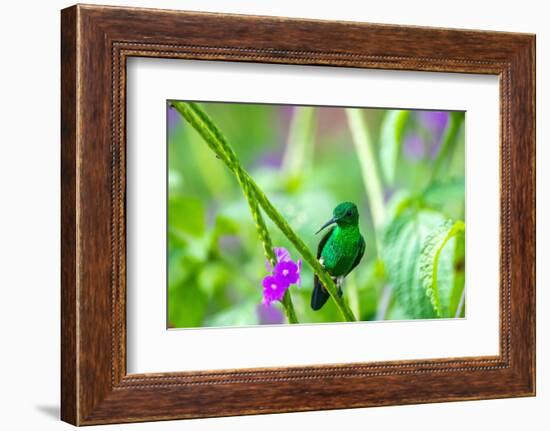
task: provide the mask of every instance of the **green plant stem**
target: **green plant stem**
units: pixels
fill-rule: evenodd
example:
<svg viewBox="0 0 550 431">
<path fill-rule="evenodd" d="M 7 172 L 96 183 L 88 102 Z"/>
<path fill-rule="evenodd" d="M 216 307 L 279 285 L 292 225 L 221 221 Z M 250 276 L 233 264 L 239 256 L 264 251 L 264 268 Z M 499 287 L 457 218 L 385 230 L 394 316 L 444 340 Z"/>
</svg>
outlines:
<svg viewBox="0 0 550 431">
<path fill-rule="evenodd" d="M 286 148 L 282 164 L 282 170 L 293 178 L 303 175 L 305 170 L 309 167 L 309 161 L 311 157 L 316 120 L 314 107 L 295 107 L 292 119 Z"/>
<path fill-rule="evenodd" d="M 288 290 L 287 290 L 284 295 L 282 301 L 283 307 L 289 323 L 299 323 L 298 319 L 296 315 L 292 300 L 292 298 Z"/>
<path fill-rule="evenodd" d="M 360 316 L 360 304 L 358 288 L 357 282 L 356 278 L 355 273 L 351 272 L 346 278 L 346 294 L 349 298 L 348 300 L 350 308 L 355 316 Z"/>
<path fill-rule="evenodd" d="M 229 167 L 233 166 L 235 167 L 240 165 L 235 154 L 230 147 L 225 148 L 218 143 L 226 140 L 221 133 L 214 125 L 205 113 L 191 106 L 187 109 L 183 102 L 175 102 L 171 104 L 199 133 L 212 149 Z M 276 263 L 276 258 L 271 239 L 264 220 L 260 212 L 252 190 L 249 183 L 246 179 L 244 169 L 232 169 L 236 176 L 245 196 L 255 223 L 256 228 L 263 246 L 265 256 L 273 267 Z M 286 291 L 282 301 L 283 307 L 289 323 L 298 323 L 296 315 L 290 295 L 288 291 Z M 200 125 L 202 121 L 207 127 L 198 128 L 194 125 Z"/>
<path fill-rule="evenodd" d="M 248 175 L 248 179 L 256 193 L 256 197 L 260 206 L 264 209 L 265 212 L 292 244 L 316 274 L 335 302 L 338 309 L 347 321 L 356 321 L 355 317 L 347 305 L 337 293 L 337 288 L 331 277 L 328 273 L 321 265 L 315 256 L 311 252 L 307 246 L 294 232 L 286 220 L 271 203 L 262 191 L 252 179 Z"/>
<path fill-rule="evenodd" d="M 391 302 L 393 289 L 390 284 L 385 284 L 382 289 L 381 296 L 378 303 L 378 307 L 376 313 L 376 320 L 385 320 Z"/>
<path fill-rule="evenodd" d="M 384 221 L 384 212 L 385 212 L 382 186 L 369 133 L 363 117 L 362 111 L 358 109 L 346 109 L 347 118 L 352 137 L 360 163 L 362 176 L 366 191 L 375 232 L 378 257 L 381 256 L 381 242 L 379 238 Z"/>
<path fill-rule="evenodd" d="M 338 296 L 336 286 L 331 277 L 311 252 L 305 243 L 298 237 L 284 218 L 271 203 L 264 193 L 241 165 L 232 149 L 219 130 L 205 112 L 196 104 L 192 102 L 172 102 L 172 106 L 180 113 L 203 138 L 207 144 L 235 175 L 241 185 L 246 184 L 242 188 L 250 191 L 250 195 L 245 195 L 259 205 L 281 231 L 294 246 L 298 252 L 316 274 L 335 302 L 338 309 L 346 321 L 355 321 L 356 319 L 346 303 Z M 292 301 L 283 299 L 283 307 L 292 306 Z M 290 322 L 290 316 L 294 313 L 293 307 L 286 312 Z M 259 232 L 263 243 L 264 232 Z M 254 204 L 249 203 L 252 209 Z M 264 245 L 264 250 L 268 256 L 266 249 Z"/>
</svg>

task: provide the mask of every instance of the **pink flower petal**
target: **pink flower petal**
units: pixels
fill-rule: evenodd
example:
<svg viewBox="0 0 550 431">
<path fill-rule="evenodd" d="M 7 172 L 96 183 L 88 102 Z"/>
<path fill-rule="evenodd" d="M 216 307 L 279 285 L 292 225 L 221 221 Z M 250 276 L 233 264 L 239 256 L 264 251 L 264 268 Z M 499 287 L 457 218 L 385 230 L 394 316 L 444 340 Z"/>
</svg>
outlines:
<svg viewBox="0 0 550 431">
<path fill-rule="evenodd" d="M 283 261 L 287 261 L 291 259 L 289 251 L 287 250 L 283 247 L 277 247 L 274 249 L 277 259 L 278 262 Z"/>
</svg>

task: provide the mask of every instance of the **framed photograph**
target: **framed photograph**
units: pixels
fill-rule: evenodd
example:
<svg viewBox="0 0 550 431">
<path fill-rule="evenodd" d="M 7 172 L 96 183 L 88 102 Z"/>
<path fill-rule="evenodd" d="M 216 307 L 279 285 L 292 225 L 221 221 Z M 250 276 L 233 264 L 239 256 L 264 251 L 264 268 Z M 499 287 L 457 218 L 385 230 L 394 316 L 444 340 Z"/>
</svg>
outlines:
<svg viewBox="0 0 550 431">
<path fill-rule="evenodd" d="M 62 58 L 62 347 L 61 417 L 68 423 L 82 425 L 528 396 L 535 395 L 535 35 L 81 5 L 62 10 L 61 40 Z"/>
</svg>

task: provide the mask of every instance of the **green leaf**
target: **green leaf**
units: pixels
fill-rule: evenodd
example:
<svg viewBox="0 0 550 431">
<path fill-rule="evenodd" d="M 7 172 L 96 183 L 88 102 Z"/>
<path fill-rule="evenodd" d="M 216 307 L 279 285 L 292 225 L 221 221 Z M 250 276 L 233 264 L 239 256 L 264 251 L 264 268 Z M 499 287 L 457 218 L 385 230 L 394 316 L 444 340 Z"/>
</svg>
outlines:
<svg viewBox="0 0 550 431">
<path fill-rule="evenodd" d="M 402 308 L 409 318 L 431 318 L 436 317 L 436 312 L 424 290 L 420 277 L 420 266 L 419 259 L 423 244 L 430 233 L 445 220 L 440 213 L 428 210 L 417 211 L 413 209 L 405 211 L 394 219 L 385 230 L 383 256 L 389 281 L 394 290 L 397 303 Z"/>
<path fill-rule="evenodd" d="M 346 321 L 356 321 L 355 317 L 347 305 L 338 294 L 336 286 L 330 275 L 322 266 L 308 247 L 294 231 L 244 168 L 240 162 L 234 150 L 203 109 L 193 102 L 170 101 L 171 105 L 181 114 L 202 137 L 206 143 L 219 158 L 234 174 L 239 183 L 249 205 L 265 255 L 271 262 L 275 261 L 271 238 L 261 212 L 260 207 L 293 245 L 303 258 L 305 262 L 309 264 L 318 276 Z M 291 301 L 287 300 L 283 302 L 289 323 L 297 323 Z"/>
<path fill-rule="evenodd" d="M 420 197 L 423 203 L 423 205 L 440 211 L 449 215 L 450 218 L 463 218 L 465 189 L 465 182 L 464 177 L 456 177 L 443 181 L 437 181 L 431 184 L 425 189 Z"/>
<path fill-rule="evenodd" d="M 239 222 L 236 220 L 222 214 L 218 214 L 216 217 L 214 230 L 217 236 L 226 235 L 237 234 L 239 231 Z"/>
<path fill-rule="evenodd" d="M 205 326 L 214 327 L 240 326 L 257 325 L 259 324 L 258 314 L 256 310 L 259 302 L 251 301 L 242 303 L 238 306 L 223 310 L 213 316 L 205 322 Z"/>
<path fill-rule="evenodd" d="M 198 237 L 202 236 L 204 234 L 206 226 L 206 212 L 201 200 L 195 197 L 177 196 L 170 196 L 168 203 L 168 226 L 173 229 L 181 233 L 188 234 Z"/>
<path fill-rule="evenodd" d="M 188 159 L 188 163 L 193 163 L 193 168 L 197 170 L 194 173 L 197 177 L 204 185 L 206 192 L 219 199 L 231 194 L 232 184 L 227 171 L 207 146 L 206 147 L 199 134 L 189 127 L 184 127 L 187 147 L 184 157 Z M 187 169 L 183 175 L 188 175 L 189 169 Z"/>
<path fill-rule="evenodd" d="M 401 189 L 397 189 L 393 194 L 389 200 L 386 204 L 386 214 L 389 220 L 393 220 L 401 215 L 406 211 L 419 206 L 418 199 L 415 195 L 413 195 L 409 192 Z"/>
<path fill-rule="evenodd" d="M 216 291 L 220 290 L 229 284 L 234 276 L 233 269 L 223 263 L 215 262 L 206 264 L 202 267 L 200 272 L 198 275 L 198 284 L 201 290 L 210 298 L 211 298 L 215 295 Z"/>
<path fill-rule="evenodd" d="M 463 221 L 457 221 L 447 220 L 426 237 L 423 245 L 419 260 L 421 282 L 436 312 L 439 317 L 450 317 L 448 304 L 453 286 L 451 275 L 453 270 L 452 265 L 452 254 L 447 254 L 451 259 L 445 258 L 448 267 L 450 261 L 450 270 L 444 271 L 444 276 L 446 275 L 447 280 L 438 280 L 439 267 L 441 254 L 445 246 L 450 239 L 461 233 L 464 233 L 465 227 Z M 445 291 L 446 301 L 442 304 L 442 292 Z M 449 247 L 449 250 L 454 254 L 454 247 Z"/>
<path fill-rule="evenodd" d="M 170 297 L 168 303 L 168 318 L 170 323 L 175 327 L 181 328 L 188 327 L 197 327 L 202 326 L 202 322 L 205 314 L 207 303 L 207 297 L 194 282 L 194 280 L 190 280 L 185 283 L 181 283 L 169 292 Z"/>
<path fill-rule="evenodd" d="M 171 250 L 168 254 L 168 285 L 170 290 L 172 286 L 175 286 L 182 282 L 187 276 L 187 272 L 182 264 L 183 263 L 184 253 L 181 249 Z"/>
<path fill-rule="evenodd" d="M 450 113 L 449 121 L 445 129 L 438 155 L 435 160 L 432 169 L 430 182 L 434 182 L 441 174 L 442 170 L 447 167 L 450 161 L 449 160 L 452 154 L 452 150 L 458 142 L 459 133 L 464 123 L 465 113 L 456 111 Z"/>
<path fill-rule="evenodd" d="M 388 184 L 394 184 L 396 168 L 399 151 L 401 147 L 405 126 L 410 115 L 410 111 L 404 110 L 388 110 L 382 122 L 380 136 L 381 145 L 380 148 L 380 159 L 381 169 L 385 179 Z"/>
<path fill-rule="evenodd" d="M 462 294 L 465 287 L 465 241 L 463 237 L 462 238 L 458 237 L 455 243 L 453 266 L 453 275 L 454 273 L 453 287 L 449 302 L 449 311 L 451 316 L 458 317 L 463 316 L 460 311 L 464 312 L 464 307 L 461 306 L 462 310 L 457 310 L 459 306 Z M 452 246 L 449 243 L 447 247 Z"/>
</svg>

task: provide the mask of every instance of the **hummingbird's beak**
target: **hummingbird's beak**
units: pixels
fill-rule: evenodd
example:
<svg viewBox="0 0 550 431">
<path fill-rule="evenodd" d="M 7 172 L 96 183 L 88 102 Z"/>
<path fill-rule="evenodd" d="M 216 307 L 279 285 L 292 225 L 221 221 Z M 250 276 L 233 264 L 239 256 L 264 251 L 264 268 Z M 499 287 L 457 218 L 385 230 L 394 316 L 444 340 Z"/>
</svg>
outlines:
<svg viewBox="0 0 550 431">
<path fill-rule="evenodd" d="M 326 222 L 315 234 L 317 234 L 330 225 L 336 223 L 337 219 L 338 218 L 333 217 L 333 218 Z"/>
</svg>

